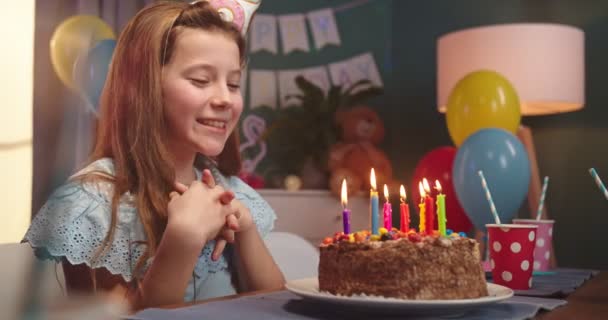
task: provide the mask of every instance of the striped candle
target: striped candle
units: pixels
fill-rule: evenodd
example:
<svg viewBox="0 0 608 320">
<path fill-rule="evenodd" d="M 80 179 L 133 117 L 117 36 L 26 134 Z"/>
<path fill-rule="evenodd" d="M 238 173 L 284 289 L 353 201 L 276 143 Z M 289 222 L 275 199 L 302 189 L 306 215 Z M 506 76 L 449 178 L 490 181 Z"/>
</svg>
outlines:
<svg viewBox="0 0 608 320">
<path fill-rule="evenodd" d="M 481 180 L 482 186 L 485 192 L 486 198 L 489 203 L 491 211 L 495 219 L 496 224 L 501 224 L 501 222 L 497 212 L 496 208 L 492 199 L 491 194 L 486 181 L 484 175 L 482 171 L 478 171 L 478 175 L 480 176 Z"/>
<path fill-rule="evenodd" d="M 590 168 L 589 171 L 591 175 L 594 179 L 598 187 L 603 193 L 607 200 L 608 198 L 608 191 L 604 185 L 602 181 L 594 168 Z"/>
<path fill-rule="evenodd" d="M 549 180 L 549 178 L 550 177 L 546 176 L 544 178 L 543 186 L 541 194 L 537 212 L 536 216 L 536 220 L 540 220 L 542 215 L 542 212 L 544 204 L 546 193 L 547 188 Z"/>
</svg>

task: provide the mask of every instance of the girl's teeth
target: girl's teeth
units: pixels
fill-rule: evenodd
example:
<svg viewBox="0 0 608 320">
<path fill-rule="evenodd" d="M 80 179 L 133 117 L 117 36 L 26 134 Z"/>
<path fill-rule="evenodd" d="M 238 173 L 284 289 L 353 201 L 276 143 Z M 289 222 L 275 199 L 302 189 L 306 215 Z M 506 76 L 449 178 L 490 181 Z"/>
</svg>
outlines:
<svg viewBox="0 0 608 320">
<path fill-rule="evenodd" d="M 206 125 L 222 129 L 225 128 L 225 122 L 220 121 L 208 120 L 204 120 L 201 122 L 205 125 Z"/>
</svg>

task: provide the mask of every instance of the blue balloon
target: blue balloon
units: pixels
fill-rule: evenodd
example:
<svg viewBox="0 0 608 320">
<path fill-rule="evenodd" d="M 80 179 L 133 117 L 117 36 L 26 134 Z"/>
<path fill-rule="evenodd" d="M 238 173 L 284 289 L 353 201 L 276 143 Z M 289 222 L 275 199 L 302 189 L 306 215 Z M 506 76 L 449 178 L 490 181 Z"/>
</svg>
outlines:
<svg viewBox="0 0 608 320">
<path fill-rule="evenodd" d="M 454 188 L 461 205 L 471 221 L 478 230 L 485 230 L 485 224 L 495 223 L 493 216 L 478 174 L 479 170 L 483 172 L 494 203 L 502 223 L 511 223 L 511 219 L 515 216 L 528 192 L 530 177 L 530 167 L 527 153 L 522 143 L 512 134 L 506 130 L 495 128 L 479 130 L 467 138 L 457 151 L 453 167 L 453 178 Z"/>
<path fill-rule="evenodd" d="M 80 67 L 80 71 L 82 79 L 81 87 L 95 109 L 97 111 L 101 94 L 105 83 L 113 53 L 116 45 L 116 41 L 112 39 L 106 39 L 96 43 L 94 47 L 90 49 L 84 58 Z"/>
</svg>

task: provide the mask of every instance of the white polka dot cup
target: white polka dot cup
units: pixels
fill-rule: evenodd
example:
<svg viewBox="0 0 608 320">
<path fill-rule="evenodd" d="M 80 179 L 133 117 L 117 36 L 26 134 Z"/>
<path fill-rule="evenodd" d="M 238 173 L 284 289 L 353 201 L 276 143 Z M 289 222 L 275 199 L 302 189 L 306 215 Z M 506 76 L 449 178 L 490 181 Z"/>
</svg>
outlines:
<svg viewBox="0 0 608 320">
<path fill-rule="evenodd" d="M 516 219 L 515 219 L 514 218 L 513 223 L 518 224 L 527 224 L 538 225 L 537 234 L 536 247 L 534 253 L 534 258 L 533 271 L 546 271 L 550 269 L 551 252 L 553 240 L 552 239 L 554 224 L 554 220 Z"/>
<path fill-rule="evenodd" d="M 533 257 L 536 241 L 537 225 L 513 224 L 485 224 L 488 232 L 490 259 L 490 264 L 492 269 L 493 283 L 505 286 L 515 290 L 525 290 L 530 289 L 532 285 Z"/>
</svg>

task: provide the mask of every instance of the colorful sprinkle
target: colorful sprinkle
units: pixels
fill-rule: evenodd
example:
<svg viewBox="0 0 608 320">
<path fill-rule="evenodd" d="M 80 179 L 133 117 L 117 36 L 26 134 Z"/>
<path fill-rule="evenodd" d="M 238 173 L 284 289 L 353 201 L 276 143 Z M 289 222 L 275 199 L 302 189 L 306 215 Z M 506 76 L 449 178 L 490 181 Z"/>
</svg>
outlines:
<svg viewBox="0 0 608 320">
<path fill-rule="evenodd" d="M 333 242 L 333 238 L 329 237 L 328 237 L 324 238 L 324 239 L 322 243 L 328 245 L 328 244 L 332 244 Z"/>
<path fill-rule="evenodd" d="M 354 243 L 355 241 L 355 239 L 354 234 L 351 233 L 350 235 L 349 233 L 348 240 L 350 243 Z"/>
<path fill-rule="evenodd" d="M 392 236 L 388 233 L 385 233 L 381 235 L 380 240 L 384 241 L 391 240 L 392 240 Z"/>
<path fill-rule="evenodd" d="M 371 235 L 370 237 L 370 241 L 378 241 L 380 240 L 380 236 L 378 235 Z"/>
<path fill-rule="evenodd" d="M 448 229 L 447 228 L 446 233 L 448 236 L 452 234 L 454 231 L 450 229 Z"/>
<path fill-rule="evenodd" d="M 385 228 L 382 227 L 380 228 L 379 229 L 380 236 L 381 235 L 388 233 L 388 230 Z"/>
<path fill-rule="evenodd" d="M 358 232 L 354 234 L 354 238 L 356 242 L 361 242 L 365 241 L 367 236 L 362 232 Z"/>
<path fill-rule="evenodd" d="M 422 239 L 420 235 L 416 233 L 410 233 L 408 236 L 408 240 L 412 241 L 413 242 L 420 242 Z"/>
<path fill-rule="evenodd" d="M 466 233 L 462 232 L 460 232 L 458 233 L 460 237 L 467 237 Z"/>
</svg>

